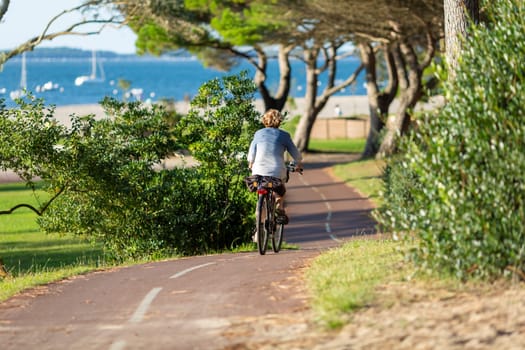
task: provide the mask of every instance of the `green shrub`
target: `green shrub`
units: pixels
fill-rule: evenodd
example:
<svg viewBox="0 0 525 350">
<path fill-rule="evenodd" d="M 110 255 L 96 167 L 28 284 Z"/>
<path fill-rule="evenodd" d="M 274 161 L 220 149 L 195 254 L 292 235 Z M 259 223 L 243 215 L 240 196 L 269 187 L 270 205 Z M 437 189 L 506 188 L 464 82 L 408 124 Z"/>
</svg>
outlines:
<svg viewBox="0 0 525 350">
<path fill-rule="evenodd" d="M 403 232 L 410 232 L 417 228 L 414 225 L 415 219 L 412 217 L 416 214 L 411 209 L 415 206 L 413 195 L 416 191 L 420 190 L 420 185 L 417 177 L 405 162 L 404 155 L 395 155 L 386 162 L 382 176 L 382 188 L 381 195 L 383 204 L 373 212 L 374 218 L 387 230 L 393 232 L 396 239 L 398 238 L 398 233 Z M 401 140 L 403 146 L 407 141 Z"/>
<path fill-rule="evenodd" d="M 416 233 L 420 245 L 414 252 L 414 260 L 422 266 L 447 270 L 462 278 L 473 276 L 485 278 L 496 277 L 511 271 L 524 271 L 525 265 L 525 126 L 522 119 L 525 114 L 525 67 L 522 60 L 525 55 L 525 5 L 520 1 L 495 1 L 491 7 L 487 24 L 474 29 L 466 45 L 455 79 L 445 85 L 446 107 L 436 116 L 428 116 L 414 139 L 404 145 L 405 154 L 391 164 L 384 207 L 379 216 L 381 223 L 392 230 Z"/>
<path fill-rule="evenodd" d="M 154 170 L 154 165 L 171 154 L 176 148 L 162 108 L 143 106 L 139 103 L 123 103 L 107 98 L 102 104 L 106 112 L 111 118 L 96 119 L 92 116 L 71 116 L 72 127 L 62 129 L 62 134 L 53 148 L 49 161 L 33 166 L 34 175 L 41 176 L 49 191 L 53 194 L 60 193 L 38 220 L 41 228 L 47 232 L 69 232 L 103 242 L 110 255 L 117 259 L 138 258 L 160 253 L 169 246 L 170 242 L 159 240 L 163 233 L 154 230 L 160 225 L 156 219 L 162 214 L 156 204 L 158 199 L 153 196 L 157 191 L 157 187 L 163 187 L 161 174 Z M 51 170 L 44 173 L 39 171 L 40 166 Z"/>
<path fill-rule="evenodd" d="M 192 254 L 227 249 L 249 240 L 254 219 L 255 196 L 247 191 L 243 181 L 248 172 L 245 154 L 254 131 L 260 126 L 253 104 L 254 83 L 243 74 L 205 83 L 195 98 L 188 116 L 182 117 L 173 130 L 166 110 L 160 106 L 147 107 L 139 103 L 125 103 L 107 98 L 102 104 L 109 117 L 98 120 L 91 116 L 71 116 L 72 127 L 66 127 L 54 121 L 52 108 L 45 109 L 42 101 L 30 97 L 16 109 L 1 108 L 0 126 L 5 133 L 0 134 L 0 168 L 17 170 L 29 184 L 34 176 L 40 177 L 52 200 L 45 203 L 38 221 L 42 229 L 48 232 L 68 232 L 102 242 L 111 257 L 117 260 L 132 259 L 170 254 Z M 201 164 L 197 167 L 156 170 L 154 166 L 175 152 L 180 147 L 187 147 Z"/>
<path fill-rule="evenodd" d="M 256 197 L 246 189 L 244 179 L 249 173 L 246 155 L 252 137 L 255 131 L 262 126 L 259 114 L 255 109 L 253 98 L 256 88 L 252 80 L 248 78 L 245 71 L 238 76 L 233 76 L 212 80 L 200 87 L 198 95 L 193 99 L 189 113 L 177 125 L 175 133 L 177 140 L 187 148 L 200 165 L 192 171 L 198 180 L 198 188 L 194 189 L 195 193 L 202 192 L 194 210 L 195 215 L 202 217 L 201 231 L 203 236 L 208 238 L 207 244 L 213 244 L 213 248 L 225 248 L 245 242 L 251 238 L 251 232 L 254 225 L 254 212 Z"/>
</svg>

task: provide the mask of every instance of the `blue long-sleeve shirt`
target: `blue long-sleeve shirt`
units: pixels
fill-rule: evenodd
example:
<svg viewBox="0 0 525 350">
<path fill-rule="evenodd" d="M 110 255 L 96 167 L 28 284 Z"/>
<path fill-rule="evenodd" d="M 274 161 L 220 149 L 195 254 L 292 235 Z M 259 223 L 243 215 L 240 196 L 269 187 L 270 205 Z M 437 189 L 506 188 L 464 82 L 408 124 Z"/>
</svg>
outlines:
<svg viewBox="0 0 525 350">
<path fill-rule="evenodd" d="M 284 163 L 284 154 L 286 150 L 296 162 L 301 162 L 302 158 L 301 154 L 293 142 L 289 133 L 283 130 L 276 128 L 267 127 L 257 131 L 250 145 L 248 156 L 248 160 L 252 164 L 252 175 L 274 176 L 282 179 L 286 170 Z"/>
</svg>

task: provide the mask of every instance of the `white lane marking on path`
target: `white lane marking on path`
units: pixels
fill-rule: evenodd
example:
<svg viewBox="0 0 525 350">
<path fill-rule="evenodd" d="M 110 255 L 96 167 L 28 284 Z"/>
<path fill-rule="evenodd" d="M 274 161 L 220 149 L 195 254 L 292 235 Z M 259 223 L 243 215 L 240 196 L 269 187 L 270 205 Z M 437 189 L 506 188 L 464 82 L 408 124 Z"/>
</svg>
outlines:
<svg viewBox="0 0 525 350">
<path fill-rule="evenodd" d="M 141 322 L 147 310 L 155 298 L 162 289 L 161 287 L 156 287 L 158 288 L 153 288 L 144 298 L 137 309 L 136 309 L 134 314 L 132 316 L 129 321 L 131 323 L 136 323 L 134 324 Z"/>
<path fill-rule="evenodd" d="M 120 341 L 113 342 L 110 347 L 109 350 L 123 350 L 125 348 L 126 344 L 126 342 L 122 340 L 118 340 Z"/>
<path fill-rule="evenodd" d="M 109 324 L 105 325 L 99 325 L 98 328 L 100 330 L 120 330 L 124 328 L 124 325 L 114 325 Z"/>
<path fill-rule="evenodd" d="M 338 239 L 335 235 L 331 234 L 330 233 L 330 238 L 335 241 L 341 243 L 339 242 L 343 242 L 342 240 Z"/>
<path fill-rule="evenodd" d="M 308 182 L 304 179 L 305 178 L 301 176 L 300 179 L 302 183 L 306 186 L 310 186 Z"/>
<path fill-rule="evenodd" d="M 171 276 L 170 279 L 173 279 L 178 278 L 188 273 L 197 269 L 205 267 L 210 265 L 217 264 L 214 262 L 209 262 L 211 263 L 207 263 L 195 266 L 179 272 Z"/>
<path fill-rule="evenodd" d="M 144 298 L 135 312 L 129 320 L 129 323 L 133 323 L 135 324 L 140 323 L 143 319 L 146 312 L 149 307 L 158 294 L 162 289 L 161 287 L 157 287 L 152 289 Z M 217 263 L 211 262 L 192 267 L 177 273 L 171 276 L 170 279 L 178 278 L 194 270 Z M 123 350 L 127 344 L 125 340 L 119 340 L 112 343 L 109 350 Z"/>
<path fill-rule="evenodd" d="M 331 226 L 330 224 L 332 216 L 332 209 L 331 205 L 328 201 L 326 196 L 317 187 L 313 186 L 311 187 L 314 192 L 318 193 L 321 198 L 323 201 L 327 210 L 327 215 L 325 221 L 325 230 L 331 239 L 337 242 L 342 242 L 341 240 L 337 238 L 334 234 L 332 234 Z M 310 186 L 302 177 L 301 180 L 305 186 Z"/>
</svg>

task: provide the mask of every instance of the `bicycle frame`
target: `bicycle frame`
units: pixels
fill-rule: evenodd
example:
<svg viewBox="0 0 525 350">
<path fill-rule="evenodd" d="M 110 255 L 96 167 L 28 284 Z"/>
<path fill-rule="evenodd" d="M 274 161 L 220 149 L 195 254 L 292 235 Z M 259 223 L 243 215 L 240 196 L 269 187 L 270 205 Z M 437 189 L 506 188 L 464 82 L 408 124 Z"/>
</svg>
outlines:
<svg viewBox="0 0 525 350">
<path fill-rule="evenodd" d="M 280 247 L 276 247 L 273 238 L 277 225 L 275 221 L 275 196 L 273 187 L 273 183 L 269 177 L 269 179 L 261 176 L 257 180 L 257 190 L 258 198 L 256 214 L 257 220 L 257 226 L 256 230 L 258 250 L 261 255 L 265 255 L 269 237 L 272 236 L 272 243 L 274 251 L 278 251 Z"/>
<path fill-rule="evenodd" d="M 284 223 L 276 221 L 276 200 L 274 190 L 274 183 L 279 184 L 282 180 L 276 178 L 264 176 L 257 176 L 256 181 L 253 185 L 257 190 L 258 197 L 256 213 L 256 232 L 258 249 L 260 254 L 264 255 L 266 252 L 269 236 L 272 240 L 272 248 L 275 253 L 279 252 L 283 239 Z M 290 172 L 298 172 L 302 174 L 302 169 L 299 169 L 292 163 L 286 165 L 287 172 L 285 182 L 288 182 Z"/>
</svg>

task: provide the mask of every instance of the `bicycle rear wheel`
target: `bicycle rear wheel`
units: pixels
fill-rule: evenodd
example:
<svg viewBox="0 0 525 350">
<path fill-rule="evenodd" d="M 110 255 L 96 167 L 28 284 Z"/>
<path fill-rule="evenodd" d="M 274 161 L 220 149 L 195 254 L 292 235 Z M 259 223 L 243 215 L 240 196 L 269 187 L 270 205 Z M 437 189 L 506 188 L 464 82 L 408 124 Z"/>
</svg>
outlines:
<svg viewBox="0 0 525 350">
<path fill-rule="evenodd" d="M 275 231 L 272 236 L 272 248 L 275 253 L 277 253 L 280 251 L 283 239 L 284 228 L 284 224 L 278 224 L 276 223 Z"/>
<path fill-rule="evenodd" d="M 258 199 L 256 215 L 256 228 L 257 244 L 259 252 L 263 256 L 266 252 L 268 243 L 268 239 L 269 217 L 267 207 L 267 197 L 264 195 L 259 195 Z"/>
</svg>

